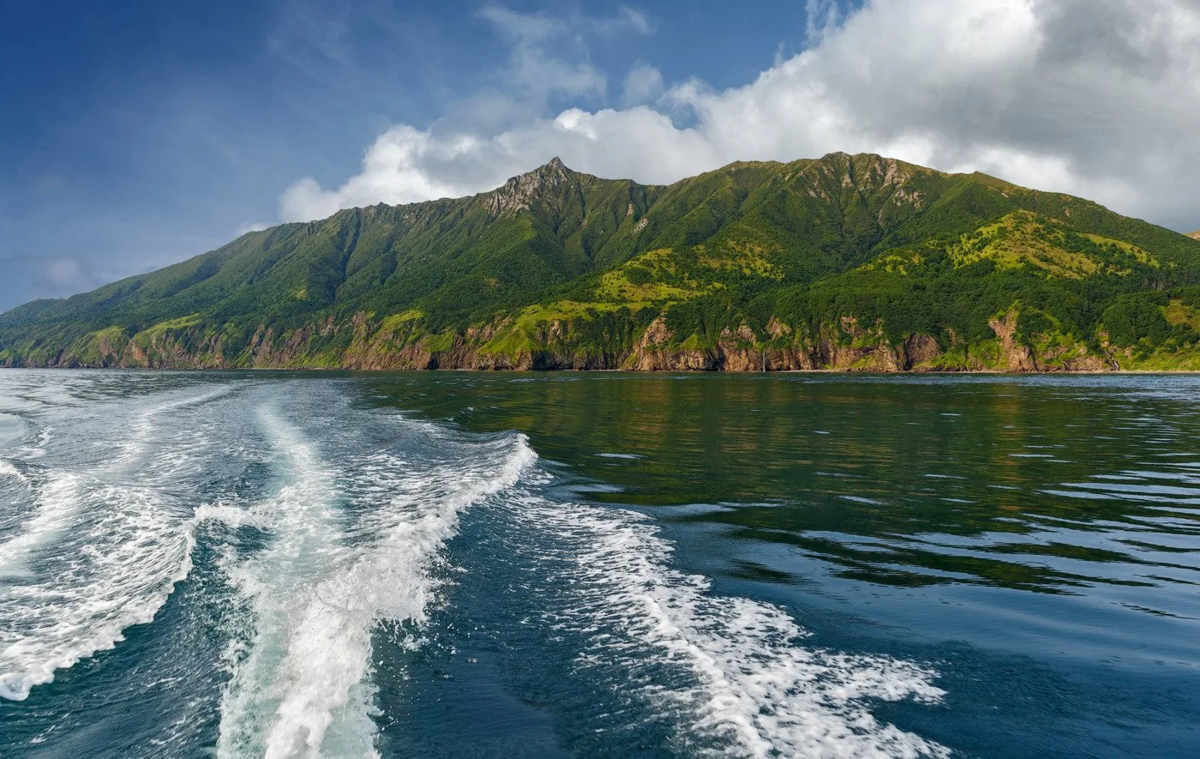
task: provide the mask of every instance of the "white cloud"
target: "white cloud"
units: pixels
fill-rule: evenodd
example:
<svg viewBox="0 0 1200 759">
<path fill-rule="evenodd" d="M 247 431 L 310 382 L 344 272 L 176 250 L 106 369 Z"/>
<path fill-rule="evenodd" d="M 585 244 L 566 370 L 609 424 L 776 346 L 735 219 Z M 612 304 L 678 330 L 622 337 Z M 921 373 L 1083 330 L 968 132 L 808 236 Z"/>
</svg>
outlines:
<svg viewBox="0 0 1200 759">
<path fill-rule="evenodd" d="M 534 44 L 564 34 L 570 29 L 565 20 L 544 14 L 532 13 L 521 13 L 502 6 L 492 5 L 480 10 L 479 15 L 491 22 L 501 31 L 522 44 Z"/>
<path fill-rule="evenodd" d="M 604 73 L 590 62 L 586 40 L 589 35 L 612 36 L 630 33 L 644 35 L 652 33 L 652 26 L 644 14 L 622 5 L 614 17 L 593 17 L 580 14 L 565 18 L 539 13 L 522 13 L 497 5 L 490 5 L 480 11 L 479 16 L 489 22 L 512 46 L 509 67 L 499 75 L 500 84 L 539 105 L 554 95 L 604 97 L 608 81 Z"/>
<path fill-rule="evenodd" d="M 819 43 L 825 32 L 836 28 L 841 16 L 838 0 L 806 0 L 806 41 L 812 46 Z"/>
<path fill-rule="evenodd" d="M 947 170 L 981 170 L 1030 186 L 1092 197 L 1119 210 L 1185 229 L 1200 224 L 1200 47 L 1200 3 L 1189 0 L 874 0 L 847 18 L 838 18 L 835 3 L 809 0 L 811 49 L 778 63 L 745 86 L 717 92 L 696 81 L 676 85 L 654 103 L 691 113 L 684 127 L 646 104 L 655 85 L 651 67 L 627 76 L 623 109 L 567 109 L 556 117 L 536 113 L 492 131 L 437 124 L 426 130 L 395 126 L 368 149 L 361 172 L 337 189 L 325 189 L 308 179 L 289 187 L 280 204 L 284 219 L 315 219 L 342 207 L 380 202 L 398 203 L 485 190 L 558 154 L 571 167 L 600 175 L 663 183 L 742 159 L 792 160 L 837 150 L 876 152 Z M 484 12 L 514 40 L 514 70 L 519 71 L 519 49 L 545 50 L 530 42 L 562 37 L 580 21 L 524 16 L 494 9 Z M 568 74 L 587 64 L 585 52 L 579 62 L 556 59 L 561 92 L 594 93 L 597 88 Z M 643 33 L 637 23 L 627 21 L 625 30 Z"/>
<path fill-rule="evenodd" d="M 649 35 L 654 33 L 654 25 L 648 17 L 643 13 L 627 6 L 621 6 L 615 19 L 601 19 L 599 23 L 600 29 L 611 33 L 620 34 L 630 31 L 642 35 Z"/>
<path fill-rule="evenodd" d="M 633 105 L 650 103 L 658 99 L 664 93 L 664 82 L 661 72 L 655 67 L 647 64 L 639 63 L 630 70 L 625 78 L 621 101 L 624 106 L 628 107 Z"/>
</svg>

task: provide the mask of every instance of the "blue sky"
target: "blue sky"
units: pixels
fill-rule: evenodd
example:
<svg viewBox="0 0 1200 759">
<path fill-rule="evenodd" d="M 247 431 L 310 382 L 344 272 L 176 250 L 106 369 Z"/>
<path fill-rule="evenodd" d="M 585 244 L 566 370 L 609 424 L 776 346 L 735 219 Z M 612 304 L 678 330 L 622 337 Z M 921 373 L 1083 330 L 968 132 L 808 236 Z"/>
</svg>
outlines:
<svg viewBox="0 0 1200 759">
<path fill-rule="evenodd" d="M 61 295 L 201 252 L 231 239 L 245 226 L 277 222 L 279 193 L 303 175 L 333 183 L 355 172 L 370 141 L 392 124 L 404 122 L 424 129 L 474 92 L 505 86 L 493 76 L 508 63 L 511 45 L 480 13 L 490 5 L 478 2 L 401 3 L 383 2 L 344 3 L 290 0 L 178 2 L 11 0 L 0 6 L 0 101 L 6 114 L 0 121 L 0 269 L 0 309 L 37 296 Z M 804 5 L 782 2 L 760 6 L 776 23 L 764 24 L 728 3 L 681 3 L 656 5 L 653 34 L 615 34 L 588 41 L 588 54 L 596 68 L 622 76 L 633 61 L 653 62 L 671 80 L 699 76 L 719 87 L 743 83 L 771 64 L 778 48 L 792 49 L 804 41 Z M 511 3 L 512 11 L 568 18 L 582 14 L 581 5 L 568 3 Z M 590 93 L 576 100 L 592 107 L 605 105 L 612 96 Z M 616 18 L 620 4 L 588 6 Z M 565 106 L 567 97 L 554 97 L 545 106 Z"/>
<path fill-rule="evenodd" d="M 666 182 L 740 158 L 789 160 L 835 150 L 875 150 L 950 170 L 979 168 L 1030 185 L 1073 192 L 1182 230 L 1200 227 L 1199 174 L 1200 63 L 1188 36 L 1200 14 L 1191 0 L 979 0 L 973 3 L 927 0 L 630 3 L 264 0 L 236 2 L 5 0 L 0 14 L 0 310 L 35 297 L 59 297 L 209 250 L 256 226 L 323 216 L 339 207 L 477 192 L 561 153 L 568 165 L 602 175 Z"/>
</svg>

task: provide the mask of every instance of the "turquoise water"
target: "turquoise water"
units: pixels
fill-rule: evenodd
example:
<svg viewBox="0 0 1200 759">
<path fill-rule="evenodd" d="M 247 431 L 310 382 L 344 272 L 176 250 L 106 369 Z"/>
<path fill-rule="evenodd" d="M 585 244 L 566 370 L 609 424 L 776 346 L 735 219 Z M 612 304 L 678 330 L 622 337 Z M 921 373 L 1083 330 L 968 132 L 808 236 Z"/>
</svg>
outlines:
<svg viewBox="0 0 1200 759">
<path fill-rule="evenodd" d="M 1194 756 L 1200 748 L 1200 377 L 850 377 L 831 375 L 371 374 L 0 372 L 0 696 L 0 740 L 7 756 L 918 756 Z"/>
</svg>

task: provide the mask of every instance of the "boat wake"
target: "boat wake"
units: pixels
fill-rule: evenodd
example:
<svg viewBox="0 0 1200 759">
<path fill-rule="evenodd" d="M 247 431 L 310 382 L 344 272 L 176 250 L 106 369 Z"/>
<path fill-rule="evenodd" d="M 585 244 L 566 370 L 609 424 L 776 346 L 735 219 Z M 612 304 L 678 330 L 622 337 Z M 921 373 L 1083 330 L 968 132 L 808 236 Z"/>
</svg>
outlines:
<svg viewBox="0 0 1200 759">
<path fill-rule="evenodd" d="M 627 510 L 552 501 L 526 488 L 505 505 L 511 520 L 519 526 L 506 550 L 529 553 L 533 543 L 537 556 L 531 557 L 533 594 L 550 602 L 542 620 L 555 635 L 581 636 L 588 641 L 574 662 L 576 675 L 628 697 L 634 693 L 650 711 L 667 716 L 676 729 L 675 743 L 683 753 L 758 757 L 797 756 L 914 757 L 949 755 L 947 748 L 877 720 L 870 712 L 871 702 L 909 700 L 936 704 L 943 696 L 930 669 L 890 657 L 841 654 L 804 645 L 810 635 L 779 607 L 745 598 L 713 595 L 708 578 L 671 569 L 672 545 L 645 516 Z"/>
<path fill-rule="evenodd" d="M 579 709 L 637 703 L 619 720 L 652 720 L 671 729 L 671 749 L 684 755 L 917 757 L 947 755 L 946 748 L 874 718 L 871 704 L 905 699 L 936 704 L 943 696 L 928 668 L 890 657 L 841 654 L 819 648 L 787 612 L 768 603 L 714 594 L 707 579 L 672 569 L 672 547 L 649 519 L 628 510 L 554 501 L 543 494 L 552 481 L 523 434 L 476 438 L 383 412 L 361 413 L 336 393 L 319 394 L 282 412 L 276 393 L 219 391 L 200 394 L 167 393 L 143 398 L 116 424 L 99 416 L 59 441 L 44 434 L 21 459 L 0 459 L 0 492 L 12 493 L 18 508 L 0 515 L 0 697 L 22 701 L 61 670 L 123 642 L 129 627 L 153 621 L 199 556 L 205 557 L 178 606 L 186 625 L 212 632 L 216 641 L 178 667 L 179 678 L 199 667 L 223 675 L 171 724 L 213 721 L 211 738 L 219 757 L 376 756 L 379 740 L 380 694 L 374 682 L 382 646 L 414 647 L 444 594 L 447 548 L 466 513 L 478 507 L 494 530 L 482 550 L 487 572 L 508 565 L 523 605 L 518 615 L 538 619 L 547 645 L 566 645 L 572 674 L 597 697 Z"/>
<path fill-rule="evenodd" d="M 535 456 L 522 436 L 477 446 L 452 462 L 408 461 L 397 455 L 377 452 L 332 468 L 298 430 L 271 412 L 262 413 L 262 427 L 282 457 L 285 483 L 274 496 L 249 508 L 250 520 L 268 534 L 266 548 L 247 557 L 230 559 L 227 570 L 232 582 L 249 601 L 253 613 L 235 639 L 231 677 L 222 704 L 218 756 L 369 756 L 375 753 L 374 691 L 370 683 L 372 635 L 382 623 L 423 623 L 436 583 L 431 573 L 444 543 L 454 534 L 461 510 L 513 484 Z M 362 519 L 350 519 L 359 510 Z"/>
<path fill-rule="evenodd" d="M 191 567 L 194 520 L 190 520 L 170 488 L 209 445 L 208 429 L 200 424 L 181 434 L 162 435 L 161 421 L 170 411 L 207 402 L 224 394 L 224 390 L 148 408 L 124 429 L 130 436 L 110 446 L 119 454 L 86 471 L 29 467 L 24 478 L 32 486 L 33 514 L 17 536 L 0 545 L 0 628 L 4 633 L 0 659 L 0 698 L 24 700 L 34 686 L 53 682 L 54 673 L 121 642 L 128 627 L 150 622 Z"/>
</svg>

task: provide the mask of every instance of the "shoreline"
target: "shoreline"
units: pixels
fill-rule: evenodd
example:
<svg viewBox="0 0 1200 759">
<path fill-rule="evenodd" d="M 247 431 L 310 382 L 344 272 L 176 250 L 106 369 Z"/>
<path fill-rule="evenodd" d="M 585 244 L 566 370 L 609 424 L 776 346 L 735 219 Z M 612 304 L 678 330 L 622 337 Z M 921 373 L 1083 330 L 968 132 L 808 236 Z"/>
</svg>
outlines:
<svg viewBox="0 0 1200 759">
<path fill-rule="evenodd" d="M 694 376 L 718 375 L 739 376 L 786 375 L 903 376 L 999 376 L 1003 377 L 1044 376 L 1108 376 L 1131 375 L 1200 376 L 1200 370 L 1170 370 L 1148 369 L 1022 371 L 972 370 L 902 370 L 894 371 L 835 369 L 801 369 L 755 370 L 748 371 L 716 369 L 581 369 L 563 368 L 541 369 L 506 368 L 372 368 L 281 366 L 229 367 L 141 367 L 117 366 L 0 366 L 0 371 L 53 371 L 178 372 L 225 372 L 354 373 L 363 374 L 420 373 L 507 374 L 533 375 L 546 374 L 624 374 L 650 376 L 685 375 Z"/>
</svg>

